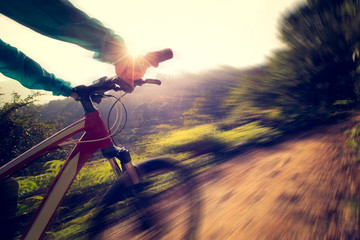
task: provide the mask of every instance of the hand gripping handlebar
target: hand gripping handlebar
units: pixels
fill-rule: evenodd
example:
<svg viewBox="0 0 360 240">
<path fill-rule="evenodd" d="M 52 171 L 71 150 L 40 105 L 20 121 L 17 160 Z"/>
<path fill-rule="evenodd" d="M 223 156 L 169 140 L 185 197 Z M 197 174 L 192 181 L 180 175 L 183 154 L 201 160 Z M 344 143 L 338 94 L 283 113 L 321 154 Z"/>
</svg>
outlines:
<svg viewBox="0 0 360 240">
<path fill-rule="evenodd" d="M 141 80 L 143 79 L 134 80 L 134 86 L 129 85 L 123 80 L 117 77 L 102 77 L 94 82 L 92 85 L 86 86 L 83 85 L 75 87 L 74 90 L 78 96 L 75 100 L 80 100 L 85 97 L 97 95 L 96 96 L 104 95 L 105 91 L 113 90 L 117 91 L 121 90 L 125 92 L 130 93 L 135 89 L 133 88 L 137 86 L 141 86 L 144 84 L 155 84 L 160 85 L 162 81 L 155 79 L 151 79 Z M 144 57 L 152 66 L 157 67 L 160 63 L 170 59 L 173 57 L 173 53 L 171 49 L 168 48 L 161 50 L 147 53 Z"/>
</svg>

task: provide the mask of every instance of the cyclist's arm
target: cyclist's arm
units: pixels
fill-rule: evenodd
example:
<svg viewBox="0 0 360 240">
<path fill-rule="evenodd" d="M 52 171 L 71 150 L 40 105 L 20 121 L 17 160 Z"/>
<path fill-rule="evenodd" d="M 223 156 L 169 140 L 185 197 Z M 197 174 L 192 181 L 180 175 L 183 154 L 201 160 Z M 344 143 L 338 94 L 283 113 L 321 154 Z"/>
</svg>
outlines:
<svg viewBox="0 0 360 240">
<path fill-rule="evenodd" d="M 102 23 L 95 19 L 90 17 L 86 14 L 73 6 L 69 1 L 65 0 L 4 0 L 0 0 L 0 12 L 18 22 L 42 34 L 52 38 L 76 44 L 84 48 L 95 52 L 94 57 L 104 62 L 115 64 L 126 54 L 126 48 L 123 39 L 119 36 L 114 34 L 112 30 L 104 27 Z"/>
<path fill-rule="evenodd" d="M 8 77 L 12 78 L 20 82 L 24 86 L 30 89 L 40 89 L 50 91 L 52 91 L 54 95 L 70 96 L 72 92 L 71 84 L 70 83 L 58 78 L 44 70 L 42 67 L 23 53 L 15 48 L 4 42 L 0 38 L 0 72 L 4 75 Z"/>
</svg>

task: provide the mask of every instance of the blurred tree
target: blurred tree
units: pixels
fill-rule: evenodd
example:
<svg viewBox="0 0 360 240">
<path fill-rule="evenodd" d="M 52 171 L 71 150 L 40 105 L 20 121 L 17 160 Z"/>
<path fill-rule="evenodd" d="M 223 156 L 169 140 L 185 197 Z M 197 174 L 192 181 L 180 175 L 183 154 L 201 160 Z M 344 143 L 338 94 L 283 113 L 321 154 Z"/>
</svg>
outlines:
<svg viewBox="0 0 360 240">
<path fill-rule="evenodd" d="M 273 107 L 278 96 L 277 95 L 276 90 L 274 86 L 274 82 L 269 81 L 265 78 L 268 78 L 268 66 L 260 66 L 258 67 L 254 67 L 245 71 L 238 80 L 238 84 L 236 87 L 232 87 L 227 96 L 223 102 L 224 107 L 226 111 L 230 112 L 234 109 L 238 108 L 242 109 L 252 105 L 265 108 Z"/>
<path fill-rule="evenodd" d="M 321 92 L 322 97 L 327 97 L 327 102 L 331 104 L 331 101 L 339 98 L 354 98 L 353 85 L 353 80 L 348 74 L 357 68 L 352 59 L 352 55 L 354 50 L 351 40 L 346 38 L 346 27 L 342 23 L 345 17 L 346 17 L 338 6 L 338 1 L 327 1 L 329 2 L 320 6 L 327 6 L 324 9 L 312 8 L 305 6 L 292 13 L 283 20 L 281 27 L 281 38 L 288 47 L 290 52 L 288 59 L 297 64 L 292 66 L 301 82 L 308 82 Z M 333 8 L 327 7 L 334 2 Z"/>
<path fill-rule="evenodd" d="M 36 93 L 27 97 L 28 98 L 21 99 L 20 95 L 14 93 L 12 102 L 5 103 L 0 109 L 0 126 L 1 124 L 0 133 L 0 166 L 5 164 L 17 156 L 43 140 L 55 131 L 56 121 L 46 122 L 39 121 L 38 116 L 39 108 L 33 104 L 36 98 L 40 94 Z M 32 172 L 39 168 L 42 169 L 44 162 L 50 158 L 52 159 L 61 157 L 62 153 L 58 153 L 48 156 L 48 158 L 43 158 L 34 164 L 28 166 L 21 171 L 21 174 L 29 175 L 34 173 Z"/>
<path fill-rule="evenodd" d="M 251 100 L 254 105 L 266 107 L 281 107 L 284 114 L 290 115 L 294 114 L 309 119 L 317 119 L 322 118 L 332 110 L 335 103 L 340 100 L 358 101 L 360 96 L 360 81 L 358 69 L 359 36 L 360 14 L 360 0 L 309 0 L 307 4 L 301 5 L 284 16 L 280 24 L 280 37 L 286 48 L 275 52 L 269 59 L 268 64 L 260 70 L 260 75 L 252 75 L 244 80 L 241 87 L 242 94 Z"/>
<path fill-rule="evenodd" d="M 314 8 L 315 8 L 321 11 L 322 10 L 326 9 L 326 10 L 339 7 L 342 4 L 347 0 L 307 0 L 309 7 Z"/>
</svg>

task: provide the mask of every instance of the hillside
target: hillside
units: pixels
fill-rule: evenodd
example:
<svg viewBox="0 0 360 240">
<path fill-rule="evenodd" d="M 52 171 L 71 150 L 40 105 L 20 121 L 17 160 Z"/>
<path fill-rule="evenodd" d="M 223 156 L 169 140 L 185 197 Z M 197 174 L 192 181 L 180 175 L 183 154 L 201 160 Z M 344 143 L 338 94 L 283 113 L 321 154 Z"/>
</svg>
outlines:
<svg viewBox="0 0 360 240">
<path fill-rule="evenodd" d="M 54 96 L 53 97 L 51 93 L 45 91 L 31 90 L 24 87 L 18 82 L 14 80 L 6 80 L 4 81 L 0 81 L 0 93 L 4 95 L 1 95 L 0 105 L 11 100 L 12 100 L 12 93 L 14 93 L 15 92 L 19 94 L 23 97 L 25 97 L 29 95 L 33 92 L 40 92 L 44 95 L 37 98 L 36 104 L 44 104 L 50 101 L 64 99 L 64 97 L 60 97 Z"/>
</svg>

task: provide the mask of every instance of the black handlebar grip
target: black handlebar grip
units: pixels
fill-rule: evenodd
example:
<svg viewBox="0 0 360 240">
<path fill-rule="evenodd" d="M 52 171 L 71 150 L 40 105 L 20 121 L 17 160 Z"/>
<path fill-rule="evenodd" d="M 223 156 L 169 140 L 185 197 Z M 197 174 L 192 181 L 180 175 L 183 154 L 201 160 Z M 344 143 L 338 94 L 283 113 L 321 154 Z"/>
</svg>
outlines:
<svg viewBox="0 0 360 240">
<path fill-rule="evenodd" d="M 147 79 L 143 81 L 145 82 L 144 83 L 152 84 L 161 85 L 161 81 L 157 79 Z"/>
<path fill-rule="evenodd" d="M 152 66 L 157 67 L 158 67 L 159 63 L 163 62 L 172 58 L 173 58 L 173 53 L 171 49 L 169 48 L 158 51 L 150 52 L 145 55 L 145 58 Z"/>
</svg>

